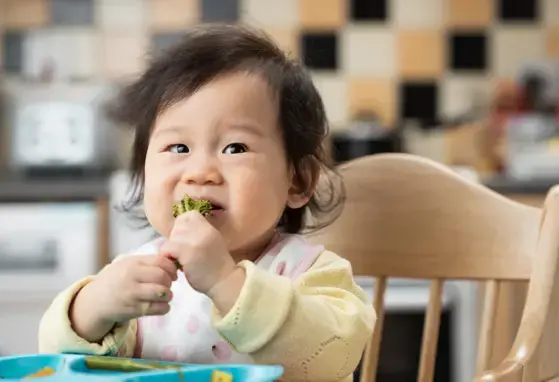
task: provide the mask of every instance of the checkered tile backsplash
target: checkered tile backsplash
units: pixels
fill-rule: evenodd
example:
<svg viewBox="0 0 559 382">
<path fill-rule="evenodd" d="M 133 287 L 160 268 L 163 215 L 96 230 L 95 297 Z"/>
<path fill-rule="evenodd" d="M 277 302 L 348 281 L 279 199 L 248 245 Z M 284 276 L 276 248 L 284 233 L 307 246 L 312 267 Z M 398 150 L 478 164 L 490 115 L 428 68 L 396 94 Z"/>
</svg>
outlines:
<svg viewBox="0 0 559 382">
<path fill-rule="evenodd" d="M 387 126 L 393 126 L 403 117 L 435 118 L 454 115 L 468 109 L 473 97 L 491 92 L 497 81 L 513 79 L 527 60 L 559 59 L 559 0 L 238 0 L 0 0 L 0 66 L 5 76 L 39 76 L 46 67 L 54 68 L 55 77 L 81 80 L 100 79 L 123 81 L 138 74 L 144 68 L 146 55 L 176 41 L 184 30 L 197 23 L 207 21 L 238 21 L 258 26 L 268 31 L 284 49 L 302 60 L 311 68 L 334 128 L 343 129 L 354 115 L 362 111 L 372 111 L 378 114 Z"/>
</svg>

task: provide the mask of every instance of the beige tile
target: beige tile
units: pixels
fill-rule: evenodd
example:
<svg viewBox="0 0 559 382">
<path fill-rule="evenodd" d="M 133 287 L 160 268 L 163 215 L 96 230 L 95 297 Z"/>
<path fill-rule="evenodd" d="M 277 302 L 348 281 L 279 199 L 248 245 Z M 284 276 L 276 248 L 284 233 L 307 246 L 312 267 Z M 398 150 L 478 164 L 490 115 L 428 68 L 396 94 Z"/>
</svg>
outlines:
<svg viewBox="0 0 559 382">
<path fill-rule="evenodd" d="M 33 78 L 40 76 L 46 68 L 53 67 L 53 77 L 58 80 L 76 79 L 87 80 L 96 78 L 99 74 L 100 54 L 99 34 L 88 28 L 75 28 L 53 28 L 31 31 L 24 42 L 23 53 L 25 58 L 23 67 L 24 73 Z"/>
<path fill-rule="evenodd" d="M 341 32 L 341 59 L 343 71 L 347 74 L 353 76 L 365 76 L 384 77 L 393 78 L 396 72 L 396 57 L 395 39 L 393 31 L 388 28 L 369 26 L 349 26 Z"/>
<path fill-rule="evenodd" d="M 361 112 L 372 112 L 378 115 L 382 123 L 386 126 L 392 128 L 395 121 L 397 112 L 396 87 L 395 81 L 385 78 L 355 77 L 350 79 L 348 87 L 349 109 L 349 114 L 350 118 L 354 117 Z"/>
<path fill-rule="evenodd" d="M 492 60 L 494 64 L 493 71 L 495 75 L 505 78 L 515 78 L 525 63 L 539 60 L 545 57 L 545 36 L 542 28 L 532 27 L 511 26 L 509 27 L 502 27 L 494 31 L 493 40 L 492 44 L 494 48 L 492 52 L 493 55 Z"/>
<path fill-rule="evenodd" d="M 407 79 L 438 78 L 443 74 L 445 61 L 444 42 L 444 34 L 437 30 L 407 30 L 398 32 L 397 43 L 397 47 L 398 51 L 397 55 L 398 61 L 397 65 L 401 76 Z"/>
<path fill-rule="evenodd" d="M 297 26 L 299 21 L 299 9 L 298 0 L 267 1 L 265 0 L 242 0 L 240 4 L 240 18 L 242 22 L 265 28 L 267 27 L 278 28 L 292 28 Z"/>
<path fill-rule="evenodd" d="M 335 74 L 317 73 L 313 73 L 313 81 L 323 100 L 328 118 L 331 125 L 332 130 L 337 130 L 346 128 L 347 122 L 348 101 L 347 94 L 347 83 L 344 77 Z"/>
<path fill-rule="evenodd" d="M 294 58 L 299 57 L 299 42 L 298 33 L 293 29 L 266 28 L 266 32 L 270 35 L 276 43 L 285 53 Z"/>
<path fill-rule="evenodd" d="M 545 24 L 551 26 L 559 26 L 559 1 L 555 0 L 540 0 L 543 2 L 542 7 L 542 12 Z"/>
<path fill-rule="evenodd" d="M 555 60 L 559 60 L 559 27 L 555 27 L 547 30 L 546 33 L 546 49 L 547 57 Z"/>
<path fill-rule="evenodd" d="M 180 29 L 193 25 L 200 20 L 200 10 L 198 0 L 149 0 L 148 13 L 149 24 L 153 30 L 162 31 L 168 31 Z"/>
<path fill-rule="evenodd" d="M 442 24 L 443 18 L 443 8 L 445 0 L 392 0 L 388 2 L 392 5 L 391 11 L 395 25 L 400 27 L 413 28 L 423 27 L 430 28 L 437 28 Z"/>
<path fill-rule="evenodd" d="M 104 75 L 112 79 L 121 79 L 121 77 L 133 77 L 139 74 L 145 68 L 146 60 L 146 55 L 149 44 L 148 37 L 142 33 L 127 32 L 129 33 L 115 33 L 105 34 L 102 39 L 103 55 L 102 67 Z"/>
<path fill-rule="evenodd" d="M 109 29 L 113 30 L 118 29 L 141 29 L 146 27 L 146 0 L 96 0 L 95 2 L 96 22 L 104 29 Z"/>
<path fill-rule="evenodd" d="M 7 28 L 31 28 L 40 27 L 46 25 L 49 20 L 46 0 L 0 0 L 0 24 Z"/>
<path fill-rule="evenodd" d="M 493 18 L 493 12 L 494 6 L 492 1 L 484 0 L 449 0 L 447 11 L 447 25 L 454 28 L 483 28 L 491 25 Z"/>
<path fill-rule="evenodd" d="M 488 104 L 492 101 L 490 99 L 492 88 L 492 81 L 489 76 L 481 75 L 447 75 L 441 82 L 440 89 L 439 104 L 438 109 L 443 117 L 453 118 L 462 114 L 470 110 L 477 105 L 482 104 Z"/>
<path fill-rule="evenodd" d="M 11 1 L 9 0 L 0 0 L 0 30 L 4 27 L 5 19 L 7 11 L 7 9 L 8 1 Z"/>
<path fill-rule="evenodd" d="M 345 0 L 300 0 L 299 9 L 300 27 L 306 29 L 332 29 L 339 28 L 345 25 L 347 21 L 347 5 Z"/>
</svg>

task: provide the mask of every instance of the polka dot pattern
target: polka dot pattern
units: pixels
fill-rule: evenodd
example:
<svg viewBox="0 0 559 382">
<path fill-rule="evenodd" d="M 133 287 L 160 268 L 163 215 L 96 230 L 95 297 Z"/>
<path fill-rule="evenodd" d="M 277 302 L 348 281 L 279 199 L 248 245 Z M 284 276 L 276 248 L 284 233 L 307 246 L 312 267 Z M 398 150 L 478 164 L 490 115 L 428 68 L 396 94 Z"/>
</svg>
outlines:
<svg viewBox="0 0 559 382">
<path fill-rule="evenodd" d="M 212 353 L 214 354 L 215 358 L 221 361 L 227 361 L 231 358 L 232 352 L 232 351 L 229 345 L 224 341 L 218 341 L 212 348 Z"/>
<path fill-rule="evenodd" d="M 200 322 L 199 318 L 195 315 L 191 315 L 188 320 L 187 323 L 187 330 L 189 334 L 194 334 L 199 331 L 200 326 Z"/>
<path fill-rule="evenodd" d="M 178 361 L 178 348 L 175 346 L 166 346 L 162 351 L 161 358 L 163 361 L 174 362 Z"/>
</svg>

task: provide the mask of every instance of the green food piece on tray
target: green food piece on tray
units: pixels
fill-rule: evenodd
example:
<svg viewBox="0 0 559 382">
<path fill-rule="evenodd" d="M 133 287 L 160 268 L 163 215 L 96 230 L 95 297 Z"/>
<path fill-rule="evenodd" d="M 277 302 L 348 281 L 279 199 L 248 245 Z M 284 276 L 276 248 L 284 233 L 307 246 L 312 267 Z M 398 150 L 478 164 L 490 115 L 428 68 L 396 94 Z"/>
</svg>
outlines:
<svg viewBox="0 0 559 382">
<path fill-rule="evenodd" d="M 155 370 L 174 369 L 181 369 L 180 365 L 167 364 L 156 362 L 139 362 L 129 359 L 113 357 L 99 356 L 87 356 L 83 358 L 88 369 L 99 370 L 105 370 L 125 372 L 135 372 Z"/>
</svg>

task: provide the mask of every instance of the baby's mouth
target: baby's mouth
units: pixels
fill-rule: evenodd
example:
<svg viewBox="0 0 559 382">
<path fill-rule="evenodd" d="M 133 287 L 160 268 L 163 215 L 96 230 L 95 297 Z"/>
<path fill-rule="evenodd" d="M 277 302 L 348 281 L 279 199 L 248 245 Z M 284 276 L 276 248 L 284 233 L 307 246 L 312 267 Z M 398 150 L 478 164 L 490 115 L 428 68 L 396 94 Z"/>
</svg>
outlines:
<svg viewBox="0 0 559 382">
<path fill-rule="evenodd" d="M 220 213 L 224 212 L 224 208 L 222 206 L 218 205 L 213 205 L 212 203 L 211 214 Z"/>
</svg>

